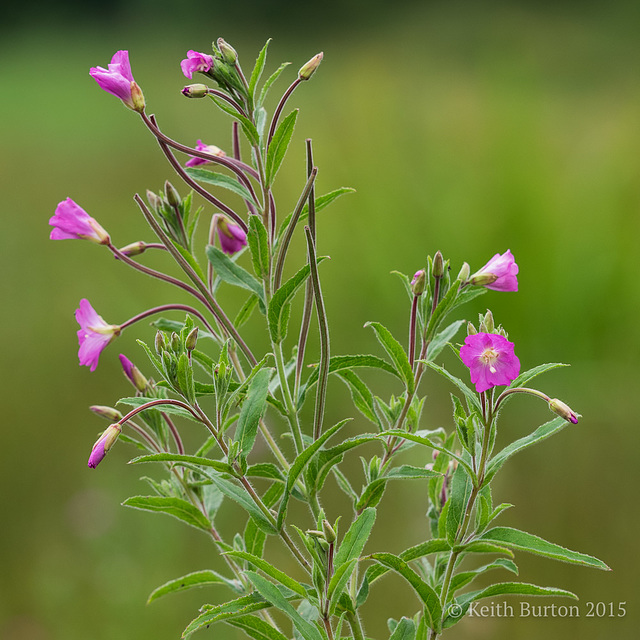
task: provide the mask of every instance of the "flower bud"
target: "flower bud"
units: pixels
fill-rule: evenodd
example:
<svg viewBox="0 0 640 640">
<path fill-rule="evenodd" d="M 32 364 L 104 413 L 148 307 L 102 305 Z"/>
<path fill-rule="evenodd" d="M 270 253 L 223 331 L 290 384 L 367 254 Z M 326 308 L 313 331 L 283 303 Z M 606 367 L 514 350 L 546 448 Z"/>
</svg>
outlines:
<svg viewBox="0 0 640 640">
<path fill-rule="evenodd" d="M 93 446 L 91 454 L 88 463 L 89 468 L 96 468 L 98 465 L 104 458 L 106 454 L 111 448 L 121 433 L 121 428 L 119 423 L 114 423 L 107 428 Z"/>
<path fill-rule="evenodd" d="M 140 113 L 143 113 L 145 109 L 145 102 L 143 94 L 141 89 L 135 81 L 131 81 L 131 95 L 132 109 Z"/>
<path fill-rule="evenodd" d="M 195 349 L 197 342 L 199 327 L 194 327 L 190 332 L 187 337 L 185 342 L 185 346 L 188 351 L 192 351 Z"/>
<path fill-rule="evenodd" d="M 146 194 L 149 204 L 153 210 L 157 212 L 163 205 L 163 201 L 162 198 L 150 190 L 147 190 Z"/>
<path fill-rule="evenodd" d="M 164 186 L 165 194 L 167 201 L 171 206 L 176 207 L 181 204 L 181 199 L 179 194 L 173 185 L 167 180 Z"/>
<path fill-rule="evenodd" d="M 325 539 L 330 544 L 334 543 L 337 537 L 335 532 L 333 528 L 326 519 L 322 521 L 322 525 Z"/>
<path fill-rule="evenodd" d="M 207 96 L 209 91 L 209 87 L 207 85 L 199 83 L 194 84 L 185 86 L 181 91 L 184 96 L 190 98 L 202 98 Z"/>
<path fill-rule="evenodd" d="M 144 392 L 148 386 L 148 382 L 144 375 L 140 371 L 127 357 L 120 353 L 119 358 L 125 375 L 136 389 L 141 392 Z"/>
<path fill-rule="evenodd" d="M 423 269 L 416 272 L 411 283 L 411 287 L 412 291 L 415 296 L 420 296 L 424 292 L 426 284 L 426 271 Z"/>
<path fill-rule="evenodd" d="M 231 65 L 235 65 L 237 58 L 237 53 L 235 49 L 230 45 L 222 38 L 218 38 L 217 43 L 218 48 L 224 59 L 227 63 Z"/>
<path fill-rule="evenodd" d="M 159 330 L 156 334 L 155 339 L 155 349 L 157 354 L 160 355 L 166 348 L 166 343 L 165 338 L 163 332 Z"/>
<path fill-rule="evenodd" d="M 578 422 L 578 416 L 568 405 L 561 401 L 557 399 L 551 399 L 549 402 L 549 406 L 550 410 L 563 418 L 567 421 L 577 425 Z"/>
<path fill-rule="evenodd" d="M 298 76 L 300 80 L 306 80 L 310 79 L 320 64 L 323 58 L 323 52 L 320 52 L 312 58 L 299 69 Z"/>
<path fill-rule="evenodd" d="M 469 322 L 468 321 L 467 330 L 467 335 L 474 335 L 478 333 L 478 332 L 473 323 Z"/>
<path fill-rule="evenodd" d="M 469 264 L 465 262 L 462 266 L 457 278 L 459 281 L 464 282 L 468 281 L 470 273 L 470 268 Z"/>
<path fill-rule="evenodd" d="M 491 311 L 487 310 L 486 314 L 481 319 L 479 330 L 482 333 L 494 333 L 495 329 L 495 325 L 493 316 Z"/>
<path fill-rule="evenodd" d="M 179 353 L 181 349 L 181 343 L 179 335 L 175 332 L 171 332 L 171 346 L 172 350 L 176 353 Z"/>
<path fill-rule="evenodd" d="M 125 246 L 118 251 L 123 254 L 129 257 L 139 255 L 145 252 L 147 245 L 144 241 L 138 241 Z"/>
<path fill-rule="evenodd" d="M 101 417 L 103 417 L 113 422 L 120 420 L 123 416 L 119 411 L 114 408 L 106 406 L 96 405 L 90 406 L 90 410 Z"/>
<path fill-rule="evenodd" d="M 490 285 L 494 283 L 498 280 L 498 275 L 489 273 L 474 276 L 470 279 L 470 283 L 477 286 L 485 286 Z"/>
<path fill-rule="evenodd" d="M 444 276 L 444 260 L 442 255 L 440 251 L 437 251 L 433 259 L 433 263 L 432 272 L 434 278 L 439 279 Z"/>
</svg>

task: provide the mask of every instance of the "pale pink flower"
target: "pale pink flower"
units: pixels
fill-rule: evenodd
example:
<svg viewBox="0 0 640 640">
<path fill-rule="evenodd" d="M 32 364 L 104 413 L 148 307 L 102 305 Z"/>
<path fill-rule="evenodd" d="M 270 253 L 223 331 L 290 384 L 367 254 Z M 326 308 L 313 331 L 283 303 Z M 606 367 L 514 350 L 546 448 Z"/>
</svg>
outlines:
<svg viewBox="0 0 640 640">
<path fill-rule="evenodd" d="M 77 333 L 80 347 L 78 353 L 80 365 L 89 366 L 92 373 L 97 368 L 99 357 L 103 349 L 116 337 L 120 334 L 121 326 L 107 324 L 95 311 L 87 299 L 82 299 L 78 308 L 75 313 L 75 317 L 81 328 Z"/>
<path fill-rule="evenodd" d="M 194 72 L 201 72 L 205 73 L 210 70 L 213 64 L 213 57 L 210 55 L 198 52 L 190 49 L 187 53 L 187 58 L 181 61 L 181 68 L 183 73 L 187 78 L 192 79 Z"/>
<path fill-rule="evenodd" d="M 215 145 L 209 145 L 205 144 L 199 139 L 196 144 L 196 150 L 208 153 L 213 156 L 221 157 L 225 157 L 226 153 Z M 209 163 L 211 161 L 209 160 L 197 157 L 193 157 L 185 163 L 185 167 L 192 167 L 200 165 Z"/>
<path fill-rule="evenodd" d="M 511 252 L 508 250 L 503 254 L 497 254 L 482 268 L 470 277 L 469 282 L 474 285 L 485 286 L 486 288 L 498 291 L 513 292 L 518 291 L 518 285 L 517 276 L 519 269 Z"/>
<path fill-rule="evenodd" d="M 125 105 L 131 109 L 140 112 L 144 111 L 144 98 L 141 89 L 134 80 L 132 74 L 127 50 L 120 50 L 115 53 L 107 69 L 100 67 L 94 67 L 90 69 L 90 75 L 94 78 L 101 88 L 122 100 Z"/>
<path fill-rule="evenodd" d="M 71 198 L 67 198 L 59 203 L 56 208 L 55 214 L 50 218 L 49 224 L 55 227 L 51 230 L 50 239 L 56 240 L 67 239 L 86 239 L 99 244 L 108 244 L 110 239 L 108 234 L 95 219 L 90 216 L 78 205 Z"/>
<path fill-rule="evenodd" d="M 477 392 L 481 393 L 495 386 L 509 385 L 512 381 L 518 377 L 520 370 L 520 363 L 514 352 L 514 344 L 499 334 L 487 333 L 478 333 L 465 337 L 465 343 L 460 350 L 460 356 L 465 365 L 470 368 L 471 381 L 475 386 Z"/>
</svg>

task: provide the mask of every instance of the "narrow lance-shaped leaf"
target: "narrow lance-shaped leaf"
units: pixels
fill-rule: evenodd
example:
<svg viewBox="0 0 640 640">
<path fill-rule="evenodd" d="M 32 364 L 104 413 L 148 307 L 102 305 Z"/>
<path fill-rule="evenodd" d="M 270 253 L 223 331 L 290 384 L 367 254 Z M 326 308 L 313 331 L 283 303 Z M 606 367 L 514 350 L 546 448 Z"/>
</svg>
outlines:
<svg viewBox="0 0 640 640">
<path fill-rule="evenodd" d="M 271 185 L 283 161 L 293 134 L 298 113 L 297 109 L 284 118 L 276 130 L 268 146 L 266 164 L 266 179 L 267 185 Z"/>
<path fill-rule="evenodd" d="M 339 547 L 334 560 L 334 564 L 336 569 L 340 567 L 343 563 L 359 558 L 372 530 L 376 517 L 376 511 L 372 508 L 367 508 L 363 512 L 351 525 Z"/>
<path fill-rule="evenodd" d="M 264 280 L 267 276 L 269 271 L 269 253 L 268 236 L 267 231 L 260 217 L 256 215 L 249 215 L 247 239 L 251 254 L 254 270 L 256 274 L 259 278 Z"/>
<path fill-rule="evenodd" d="M 271 87 L 278 78 L 282 72 L 290 63 L 288 62 L 283 62 L 277 70 L 273 72 L 265 82 L 261 90 L 260 95 L 256 103 L 257 108 L 263 105 L 267 95 Z"/>
<path fill-rule="evenodd" d="M 135 458 L 129 461 L 129 464 L 133 464 L 153 462 L 173 463 L 177 465 L 184 465 L 189 464 L 194 465 L 198 465 L 212 468 L 221 473 L 233 474 L 233 468 L 228 463 L 199 456 L 170 453 L 159 453 L 141 456 Z"/>
<path fill-rule="evenodd" d="M 263 303 L 263 288 L 260 282 L 253 276 L 226 255 L 219 249 L 212 245 L 208 245 L 206 251 L 209 261 L 213 266 L 218 276 L 224 281 L 228 283 L 251 291 L 257 295 Z"/>
<path fill-rule="evenodd" d="M 263 559 L 245 551 L 239 551 L 235 550 L 226 553 L 226 555 L 248 561 L 269 576 L 279 582 L 286 587 L 297 593 L 302 597 L 306 597 L 306 592 L 303 586 L 298 582 Z"/>
<path fill-rule="evenodd" d="M 212 526 L 206 516 L 192 504 L 182 499 L 174 497 L 148 496 L 134 496 L 124 501 L 122 505 L 142 510 L 165 513 L 174 517 L 194 527 L 208 532 Z"/>
<path fill-rule="evenodd" d="M 237 591 L 242 588 L 240 584 L 222 576 L 214 571 L 208 570 L 203 570 L 186 575 L 170 581 L 162 585 L 153 591 L 149 596 L 147 603 L 148 604 L 165 595 L 194 588 L 208 586 L 214 584 L 224 584 Z"/>
<path fill-rule="evenodd" d="M 235 435 L 235 440 L 239 445 L 239 453 L 245 458 L 250 452 L 255 442 L 259 422 L 263 415 L 266 408 L 266 403 L 268 392 L 268 386 L 271 373 L 271 369 L 266 368 L 259 371 L 255 376 L 251 382 L 248 389 L 247 396 L 242 406 Z"/>
<path fill-rule="evenodd" d="M 261 77 L 266 63 L 268 48 L 272 38 L 269 38 L 260 52 L 258 56 L 250 77 L 249 84 L 249 94 L 252 99 L 254 98 L 257 85 Z"/>
<path fill-rule="evenodd" d="M 448 512 L 446 526 L 446 532 L 448 541 L 452 544 L 456 541 L 465 518 L 465 515 L 473 488 L 471 479 L 463 467 L 459 465 L 456 469 L 452 478 Z"/>
<path fill-rule="evenodd" d="M 410 618 L 402 617 L 388 640 L 414 640 L 416 636 L 416 630 L 415 623 Z"/>
<path fill-rule="evenodd" d="M 255 640 L 289 640 L 283 634 L 266 621 L 254 615 L 247 615 L 227 620 L 227 624 L 231 625 L 240 629 L 247 635 Z"/>
<path fill-rule="evenodd" d="M 406 353 L 401 345 L 392 335 L 388 329 L 378 322 L 367 322 L 364 326 L 371 326 L 374 330 L 379 341 L 392 360 L 396 368 L 404 381 L 409 393 L 413 392 L 415 388 L 413 372 Z"/>
<path fill-rule="evenodd" d="M 198 181 L 203 182 L 226 189 L 232 192 L 255 205 L 258 206 L 248 189 L 241 184 L 235 179 L 224 174 L 196 167 L 188 167 L 184 169 L 190 177 Z"/>
</svg>

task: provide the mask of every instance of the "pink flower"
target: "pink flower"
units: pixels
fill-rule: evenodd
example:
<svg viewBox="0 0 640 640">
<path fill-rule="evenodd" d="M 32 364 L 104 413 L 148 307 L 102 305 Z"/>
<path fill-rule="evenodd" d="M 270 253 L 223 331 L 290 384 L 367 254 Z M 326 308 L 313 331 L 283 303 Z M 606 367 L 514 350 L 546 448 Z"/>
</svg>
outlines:
<svg viewBox="0 0 640 640">
<path fill-rule="evenodd" d="M 222 150 L 216 146 L 212 145 L 208 145 L 204 144 L 201 140 L 198 140 L 196 146 L 196 150 L 208 153 L 214 156 L 221 157 L 225 157 L 226 153 Z M 206 159 L 195 157 L 193 157 L 185 163 L 185 167 L 192 167 L 204 164 L 206 164 L 211 161 Z"/>
<path fill-rule="evenodd" d="M 183 73 L 187 78 L 192 79 L 193 73 L 196 72 L 202 72 L 204 73 L 210 70 L 213 64 L 213 56 L 191 50 L 187 51 L 187 58 L 181 61 L 181 68 Z"/>
<path fill-rule="evenodd" d="M 140 112 L 144 112 L 144 98 L 141 89 L 133 79 L 127 50 L 120 50 L 115 53 L 107 69 L 100 67 L 94 67 L 90 69 L 90 74 L 97 82 L 102 89 L 121 99 L 126 106 L 133 110 Z"/>
<path fill-rule="evenodd" d="M 50 239 L 56 240 L 67 239 L 86 239 L 99 244 L 108 244 L 110 239 L 108 234 L 95 219 L 90 216 L 78 205 L 69 197 L 58 204 L 54 215 L 50 218 L 49 223 L 53 228 L 50 235 Z"/>
<path fill-rule="evenodd" d="M 88 463 L 88 468 L 96 468 L 103 459 L 118 438 L 121 432 L 120 424 L 116 423 L 109 426 L 95 443 L 92 449 Z"/>
<path fill-rule="evenodd" d="M 499 334 L 487 333 L 477 333 L 466 337 L 464 346 L 460 348 L 460 356 L 465 365 L 470 368 L 471 381 L 475 384 L 476 390 L 479 394 L 495 386 L 508 385 L 519 376 L 520 368 L 520 363 L 514 352 L 514 344 Z"/>
<path fill-rule="evenodd" d="M 75 311 L 75 317 L 81 328 L 77 333 L 80 347 L 78 353 L 80 365 L 90 366 L 92 373 L 97 368 L 99 357 L 103 349 L 116 337 L 120 334 L 121 326 L 107 324 L 95 311 L 87 299 L 81 299 L 79 308 Z"/>
<path fill-rule="evenodd" d="M 219 214 L 215 223 L 217 233 L 219 238 L 222 251 L 228 255 L 232 255 L 244 248 L 247 244 L 247 237 L 245 232 L 237 225 L 228 221 L 225 216 Z"/>
<path fill-rule="evenodd" d="M 518 290 L 518 285 L 517 276 L 519 269 L 511 252 L 508 250 L 503 254 L 497 254 L 482 268 L 470 277 L 469 282 L 474 285 L 485 286 L 486 288 L 498 291 L 514 292 Z"/>
</svg>

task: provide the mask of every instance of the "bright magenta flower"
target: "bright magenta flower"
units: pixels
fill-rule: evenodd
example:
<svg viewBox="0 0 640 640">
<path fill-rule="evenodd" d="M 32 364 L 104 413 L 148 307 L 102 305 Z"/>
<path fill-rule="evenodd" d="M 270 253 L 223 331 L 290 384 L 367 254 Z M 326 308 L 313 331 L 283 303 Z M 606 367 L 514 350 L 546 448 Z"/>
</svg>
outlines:
<svg viewBox="0 0 640 640">
<path fill-rule="evenodd" d="M 477 393 L 483 392 L 495 386 L 509 385 L 512 381 L 518 377 L 520 370 L 520 363 L 514 352 L 514 344 L 499 334 L 485 333 L 478 333 L 465 337 L 465 343 L 460 350 L 460 356 L 465 365 L 470 368 L 471 380 L 475 385 Z"/>
<path fill-rule="evenodd" d="M 103 349 L 116 337 L 120 334 L 121 326 L 107 324 L 95 311 L 87 299 L 81 299 L 79 308 L 75 311 L 75 317 L 81 328 L 77 333 L 80 347 L 78 353 L 80 365 L 90 366 L 92 373 L 97 368 L 99 357 Z"/>
<path fill-rule="evenodd" d="M 225 216 L 218 214 L 216 225 L 216 230 L 219 238 L 222 251 L 228 255 L 232 255 L 244 248 L 247 244 L 247 238 L 246 234 L 241 227 L 233 223 L 229 222 Z"/>
<path fill-rule="evenodd" d="M 50 218 L 49 223 L 53 228 L 50 235 L 50 239 L 56 240 L 67 239 L 86 239 L 99 244 L 108 244 L 110 239 L 108 234 L 95 219 L 90 216 L 78 205 L 69 197 L 58 204 L 54 215 Z"/>
<path fill-rule="evenodd" d="M 94 67 L 90 69 L 90 74 L 97 82 L 102 89 L 121 99 L 126 106 L 133 110 L 140 112 L 144 111 L 144 98 L 141 89 L 134 80 L 132 74 L 127 50 L 120 50 L 115 53 L 107 69 L 100 67 Z"/>
<path fill-rule="evenodd" d="M 196 146 L 196 150 L 208 153 L 214 156 L 221 157 L 225 157 L 226 153 L 215 145 L 209 145 L 205 144 L 200 140 L 198 140 Z M 211 161 L 205 159 L 196 157 L 193 157 L 185 163 L 185 167 L 192 167 L 204 164 L 206 164 Z"/>
<path fill-rule="evenodd" d="M 191 50 L 187 51 L 187 58 L 181 61 L 181 68 L 183 73 L 187 78 L 192 79 L 193 73 L 198 72 L 202 72 L 204 73 L 210 70 L 213 64 L 213 56 Z"/>
<path fill-rule="evenodd" d="M 98 465 L 104 458 L 106 454 L 111 448 L 121 433 L 121 429 L 120 424 L 116 423 L 109 426 L 95 443 L 92 449 L 88 463 L 88 468 L 96 468 Z"/>
<path fill-rule="evenodd" d="M 474 285 L 485 286 L 486 288 L 498 291 L 513 292 L 518 291 L 518 285 L 517 276 L 519 269 L 511 252 L 508 250 L 503 254 L 497 254 L 482 268 L 470 277 L 469 282 Z"/>
</svg>

